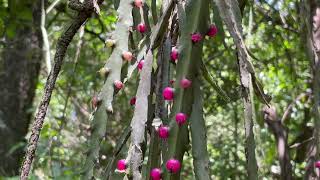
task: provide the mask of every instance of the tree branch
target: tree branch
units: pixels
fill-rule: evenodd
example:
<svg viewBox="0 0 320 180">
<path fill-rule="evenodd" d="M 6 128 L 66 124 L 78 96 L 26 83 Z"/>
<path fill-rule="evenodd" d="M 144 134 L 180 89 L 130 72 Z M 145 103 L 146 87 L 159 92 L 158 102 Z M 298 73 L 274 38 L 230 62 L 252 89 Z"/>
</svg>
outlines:
<svg viewBox="0 0 320 180">
<path fill-rule="evenodd" d="M 35 154 L 41 130 L 43 126 L 44 120 L 48 106 L 49 105 L 52 93 L 55 86 L 56 80 L 59 73 L 68 47 L 74 36 L 83 23 L 88 19 L 94 10 L 91 0 L 86 0 L 84 4 L 87 6 L 86 11 L 81 11 L 78 15 L 71 23 L 65 32 L 62 34 L 57 43 L 56 49 L 56 53 L 54 59 L 54 65 L 47 79 L 42 99 L 38 107 L 34 122 L 32 126 L 31 135 L 29 140 L 25 157 L 24 161 L 22 165 L 20 179 L 23 180 L 27 180 Z M 103 0 L 100 0 L 101 4 Z"/>
<path fill-rule="evenodd" d="M 292 166 L 290 162 L 290 158 L 288 142 L 288 134 L 285 127 L 282 123 L 280 119 L 278 119 L 276 112 L 276 110 L 274 106 L 270 107 L 265 106 L 263 109 L 264 117 L 265 122 L 267 123 L 270 130 L 271 130 L 275 137 L 277 144 L 278 159 L 279 159 L 281 171 L 281 179 L 284 180 L 291 180 L 292 178 Z"/>
</svg>

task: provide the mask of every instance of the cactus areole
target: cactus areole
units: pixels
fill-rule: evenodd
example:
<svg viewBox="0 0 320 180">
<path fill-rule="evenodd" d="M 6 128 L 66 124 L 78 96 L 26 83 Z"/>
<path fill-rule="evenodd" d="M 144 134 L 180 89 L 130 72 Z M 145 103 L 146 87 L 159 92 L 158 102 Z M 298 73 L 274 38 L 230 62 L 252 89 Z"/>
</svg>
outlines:
<svg viewBox="0 0 320 180">
<path fill-rule="evenodd" d="M 179 160 L 175 159 L 171 158 L 173 159 L 169 159 L 166 164 L 166 166 L 167 170 L 171 173 L 176 173 L 180 170 L 181 166 L 181 164 Z"/>
<path fill-rule="evenodd" d="M 126 163 L 125 159 L 122 159 L 118 161 L 117 164 L 117 169 L 120 171 L 124 171 L 126 168 Z"/>
<path fill-rule="evenodd" d="M 166 87 L 163 91 L 163 98 L 166 100 L 173 100 L 174 96 L 174 89 L 170 87 Z"/>
<path fill-rule="evenodd" d="M 113 47 L 115 45 L 116 41 L 112 39 L 107 39 L 105 43 L 107 47 Z"/>
<path fill-rule="evenodd" d="M 157 168 L 153 168 L 150 173 L 150 176 L 152 180 L 161 180 L 161 172 L 162 174 L 161 169 Z"/>
</svg>

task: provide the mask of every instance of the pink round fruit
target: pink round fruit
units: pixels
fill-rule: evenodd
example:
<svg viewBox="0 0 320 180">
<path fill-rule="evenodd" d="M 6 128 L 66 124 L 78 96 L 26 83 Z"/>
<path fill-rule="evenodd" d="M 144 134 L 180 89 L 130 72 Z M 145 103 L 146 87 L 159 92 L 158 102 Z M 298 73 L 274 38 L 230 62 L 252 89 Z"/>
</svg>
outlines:
<svg viewBox="0 0 320 180">
<path fill-rule="evenodd" d="M 139 8 L 143 6 L 143 1 L 141 0 L 134 0 L 134 2 L 135 6 Z"/>
<path fill-rule="evenodd" d="M 123 86 L 124 86 L 122 82 L 118 80 L 115 80 L 114 82 L 114 86 L 119 90 L 123 88 Z"/>
<path fill-rule="evenodd" d="M 167 139 L 169 136 L 169 127 L 167 126 L 161 125 L 158 130 L 158 134 L 161 139 Z"/>
<path fill-rule="evenodd" d="M 145 61 L 143 59 L 141 60 L 140 60 L 137 66 L 139 70 L 142 70 L 143 66 Z"/>
<path fill-rule="evenodd" d="M 320 168 L 320 160 L 315 162 L 315 166 L 316 168 Z"/>
<path fill-rule="evenodd" d="M 170 87 L 166 87 L 163 91 L 163 96 L 165 100 L 173 100 L 174 96 L 174 89 Z"/>
<path fill-rule="evenodd" d="M 136 101 L 136 97 L 132 97 L 130 100 L 130 105 L 133 105 L 131 106 L 135 105 Z"/>
<path fill-rule="evenodd" d="M 131 61 L 133 57 L 132 53 L 128 51 L 126 51 L 122 53 L 122 55 L 123 59 L 127 61 Z"/>
<path fill-rule="evenodd" d="M 125 159 L 122 159 L 118 161 L 117 164 L 117 169 L 121 171 L 124 171 L 126 168 L 126 163 Z"/>
<path fill-rule="evenodd" d="M 175 119 L 179 126 L 183 125 L 187 120 L 187 116 L 183 113 L 177 113 L 175 117 Z"/>
<path fill-rule="evenodd" d="M 141 33 L 145 33 L 147 29 L 146 25 L 143 23 L 141 23 L 137 25 L 137 30 Z"/>
<path fill-rule="evenodd" d="M 207 34 L 209 37 L 213 37 L 217 34 L 218 30 L 216 26 L 214 25 L 210 25 L 209 29 L 208 30 Z"/>
<path fill-rule="evenodd" d="M 166 164 L 166 166 L 167 170 L 171 172 L 172 173 L 176 173 L 180 170 L 181 166 L 180 162 L 178 161 L 180 160 L 174 159 L 169 159 Z"/>
<path fill-rule="evenodd" d="M 161 172 L 162 174 L 161 169 L 157 168 L 153 168 L 151 171 L 150 175 L 152 180 L 161 180 Z"/>
<path fill-rule="evenodd" d="M 172 61 L 175 63 L 176 63 L 179 57 L 179 53 L 177 48 L 175 47 L 173 47 L 171 51 L 171 52 L 170 56 Z"/>
<path fill-rule="evenodd" d="M 197 43 L 201 41 L 202 39 L 202 35 L 199 33 L 194 33 L 191 35 L 191 39 L 193 43 Z"/>
<path fill-rule="evenodd" d="M 183 88 L 187 88 L 191 86 L 192 82 L 189 80 L 185 78 L 180 81 L 180 86 Z"/>
</svg>

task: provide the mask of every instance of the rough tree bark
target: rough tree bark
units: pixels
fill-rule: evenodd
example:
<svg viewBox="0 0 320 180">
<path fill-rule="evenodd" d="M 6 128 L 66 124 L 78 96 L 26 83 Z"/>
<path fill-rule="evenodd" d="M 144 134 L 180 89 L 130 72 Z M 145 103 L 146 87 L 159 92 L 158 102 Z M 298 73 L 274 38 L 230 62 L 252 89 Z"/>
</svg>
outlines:
<svg viewBox="0 0 320 180">
<path fill-rule="evenodd" d="M 35 154 L 41 130 L 43 125 L 47 110 L 55 84 L 56 80 L 61 68 L 63 61 L 65 55 L 68 47 L 74 36 L 83 23 L 89 18 L 95 9 L 95 3 L 89 0 L 87 0 L 83 3 L 76 1 L 69 1 L 69 7 L 79 12 L 77 16 L 68 27 L 66 31 L 62 34 L 57 43 L 56 49 L 56 53 L 54 59 L 54 65 L 48 77 L 45 87 L 43 96 L 41 101 L 38 107 L 36 117 L 35 115 L 35 120 L 32 126 L 31 135 L 29 139 L 27 150 L 24 161 L 21 170 L 20 180 L 25 180 L 28 178 L 31 167 Z M 101 0 L 97 3 L 102 3 L 103 0 Z"/>
<path fill-rule="evenodd" d="M 27 133 L 29 124 L 32 114 L 31 108 L 35 92 L 36 84 L 39 73 L 41 61 L 41 56 L 42 38 L 40 28 L 40 17 L 41 19 L 40 1 L 28 0 L 22 3 L 15 1 L 8 1 L 9 22 L 16 25 L 15 34 L 13 38 L 5 34 L 5 43 L 2 55 L 0 70 L 0 137 L 1 141 L 0 152 L 0 176 L 11 176 L 18 175 L 19 171 L 19 167 L 24 154 L 23 150 L 25 145 L 25 140 L 24 138 Z M 19 24 L 15 21 L 20 18 L 17 14 L 17 5 L 25 11 L 32 11 L 33 19 L 22 24 Z"/>
</svg>

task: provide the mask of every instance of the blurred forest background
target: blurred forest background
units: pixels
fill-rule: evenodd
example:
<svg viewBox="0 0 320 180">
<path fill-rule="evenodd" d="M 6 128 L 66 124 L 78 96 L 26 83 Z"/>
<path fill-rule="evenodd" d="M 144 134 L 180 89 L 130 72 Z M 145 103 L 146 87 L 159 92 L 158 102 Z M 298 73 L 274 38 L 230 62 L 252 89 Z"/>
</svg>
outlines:
<svg viewBox="0 0 320 180">
<path fill-rule="evenodd" d="M 288 132 L 288 144 L 292 167 L 292 176 L 296 179 L 302 179 L 305 175 L 310 144 L 314 141 L 313 131 L 315 122 L 320 120 L 315 118 L 314 97 L 320 94 L 319 88 L 314 91 L 313 82 L 320 77 L 315 77 L 313 59 L 310 55 L 308 42 L 311 35 L 308 26 L 312 25 L 312 21 L 306 19 L 306 13 L 316 11 L 310 9 L 312 1 L 306 0 L 238 0 L 242 16 L 243 38 L 258 78 L 263 86 L 264 92 L 272 97 L 270 104 L 274 106 L 285 130 Z M 53 58 L 56 51 L 57 42 L 72 20 L 77 17 L 77 12 L 69 8 L 67 0 L 0 0 L 0 171 L 0 179 L 14 179 L 18 178 L 36 108 L 40 102 L 47 77 L 53 65 Z M 38 146 L 30 175 L 31 179 L 79 179 L 86 156 L 91 127 L 92 98 L 98 94 L 104 82 L 98 72 L 105 63 L 112 51 L 105 43 L 116 26 L 117 12 L 114 6 L 118 1 L 103 1 L 100 7 L 100 15 L 94 13 L 78 31 L 68 47 L 64 62 L 54 90 L 41 133 Z M 200 79 L 204 102 L 204 114 L 206 126 L 210 177 L 216 179 L 247 179 L 246 167 L 244 114 L 244 106 L 241 100 L 241 89 L 237 59 L 236 46 L 231 35 L 219 14 L 217 7 L 212 1 L 208 3 L 210 22 L 218 26 L 218 34 L 213 38 L 206 37 L 203 42 L 203 51 L 202 58 L 205 66 L 214 81 L 224 90 L 231 100 L 226 102 L 212 84 L 205 78 Z M 130 123 L 135 108 L 130 103 L 130 99 L 135 96 L 139 78 L 139 70 L 134 70 L 132 76 L 125 84 L 124 88 L 116 94 L 113 104 L 113 114 L 107 121 L 106 132 L 100 145 L 99 157 L 96 161 L 94 174 L 97 179 L 101 178 L 113 156 L 118 141 Z M 277 154 L 277 142 L 272 130 L 268 127 L 262 111 L 264 104 L 255 95 L 254 100 L 254 122 L 255 148 L 259 179 L 278 179 L 280 175 L 280 166 Z M 190 148 L 184 156 L 181 179 L 194 179 L 193 162 Z M 127 141 L 115 159 L 126 158 L 130 142 Z M 123 176 L 115 172 L 116 160 L 112 166 L 112 180 Z M 156 9 L 159 16 L 164 0 L 156 2 Z M 151 26 L 157 24 L 150 11 L 148 16 Z M 151 7 L 154 1 L 147 0 L 145 7 Z M 138 9 L 134 8 L 133 13 L 139 13 Z"/>
</svg>

